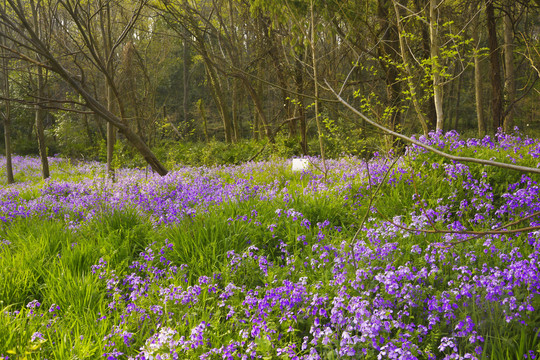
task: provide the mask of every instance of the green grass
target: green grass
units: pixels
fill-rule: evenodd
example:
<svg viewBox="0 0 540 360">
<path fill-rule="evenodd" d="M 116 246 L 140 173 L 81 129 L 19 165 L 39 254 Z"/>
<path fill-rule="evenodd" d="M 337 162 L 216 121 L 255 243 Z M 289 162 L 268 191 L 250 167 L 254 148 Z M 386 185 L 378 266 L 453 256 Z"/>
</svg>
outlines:
<svg viewBox="0 0 540 360">
<path fill-rule="evenodd" d="M 287 187 L 290 197 L 288 204 L 280 198 L 263 201 L 253 199 L 214 206 L 174 225 L 156 226 L 148 217 L 129 207 L 115 211 L 106 210 L 75 230 L 68 229 L 63 221 L 34 218 L 17 220 L 0 229 L 0 238 L 10 242 L 10 246 L 0 246 L 0 353 L 18 359 L 39 359 L 46 355 L 50 359 L 95 359 L 101 356 L 112 326 L 121 322 L 117 317 L 100 321 L 101 314 L 107 314 L 108 290 L 91 268 L 102 259 L 107 263 L 106 270 L 115 272 L 119 278 L 134 271 L 129 267 L 152 243 L 154 251 L 168 243 L 173 244 L 173 251 L 166 257 L 174 263 L 187 265 L 187 270 L 178 271 L 174 281 L 195 285 L 201 275 L 221 274 L 223 285 L 233 281 L 253 288 L 275 280 L 297 279 L 305 275 L 311 283 L 320 281 L 331 297 L 335 288 L 324 285 L 335 279 L 330 268 L 316 269 L 302 267 L 303 258 L 297 260 L 297 270 L 291 274 L 287 267 L 274 267 L 268 275 L 262 274 L 256 261 L 246 261 L 234 272 L 230 271 L 228 252 L 243 253 L 250 245 L 259 248 L 259 254 L 280 265 L 286 263 L 276 249 L 281 240 L 287 244 L 291 253 L 310 257 L 318 235 L 317 223 L 328 220 L 333 228 L 326 230 L 327 239 L 336 247 L 351 239 L 366 214 L 370 221 L 390 219 L 397 215 L 406 216 L 419 208 L 414 199 L 417 195 L 426 200 L 424 207 L 435 207 L 440 199 L 455 193 L 457 204 L 467 195 L 458 185 L 446 183 L 443 168 L 433 169 L 427 155 L 409 163 L 403 181 L 366 190 L 366 180 L 356 180 L 348 191 L 303 194 L 308 180 L 287 170 L 275 175 L 276 169 L 249 175 L 261 181 L 277 180 L 280 187 Z M 530 349 L 540 352 L 537 329 L 501 326 L 501 309 L 476 309 L 472 311 L 475 323 L 482 323 L 486 343 L 481 359 L 522 359 Z M 205 294 L 197 305 L 174 317 L 179 333 L 189 333 L 193 322 L 207 321 L 224 330 L 212 338 L 212 342 L 221 343 L 236 336 L 235 329 L 221 324 L 225 310 L 220 308 L 212 294 Z M 394 267 L 413 262 L 418 269 L 425 265 L 424 257 L 412 255 L 409 249 L 416 244 L 426 245 L 441 239 L 435 235 L 408 237 L 398 235 L 395 239 L 403 250 L 394 257 Z M 126 328 L 136 334 L 137 341 L 130 346 L 137 349 L 144 345 L 144 339 L 151 335 L 157 320 L 153 318 L 139 329 L 135 319 L 126 320 Z M 450 263 L 429 279 L 428 284 L 435 292 L 444 289 L 442 285 L 455 277 Z M 424 346 L 435 354 L 442 337 L 448 335 L 453 329 L 442 325 L 431 332 Z M 32 300 L 41 301 L 43 307 L 59 306 L 58 315 L 54 311 L 43 318 L 32 317 L 25 305 Z M 275 212 L 291 208 L 301 213 L 312 223 L 308 231 L 297 221 L 286 221 Z M 308 333 L 311 325 L 300 320 L 291 338 L 296 341 Z M 475 248 L 481 248 L 483 244 L 479 241 L 456 246 L 453 251 L 460 255 Z M 488 179 L 493 181 L 516 180 L 516 174 L 508 179 L 506 170 L 494 170 Z M 500 261 L 489 253 L 478 257 L 478 262 L 496 266 Z M 47 337 L 39 346 L 30 342 L 30 338 L 38 330 Z M 37 182 L 22 195 L 31 198 L 37 195 L 42 182 Z M 66 168 L 61 178 L 70 181 L 81 181 L 70 168 Z M 376 259 L 363 264 L 370 267 L 388 265 Z M 276 323 L 274 328 L 284 330 L 289 325 Z M 258 345 L 263 348 L 272 346 L 263 339 Z M 501 250 L 510 250 L 512 243 L 499 246 Z M 369 200 L 378 212 L 368 211 Z M 352 264 L 344 264 L 352 274 L 355 270 Z M 296 239 L 300 235 L 305 236 L 306 245 Z M 540 317 L 536 316 L 530 323 L 540 323 Z M 328 359 L 335 355 L 324 349 Z M 153 265 L 159 266 L 159 253 Z M 232 182 L 232 176 L 228 175 L 223 178 Z M 50 324 L 56 331 L 47 331 Z M 268 227 L 274 227 L 270 237 Z M 248 220 L 237 218 L 248 215 Z M 412 311 L 410 316 L 421 315 Z M 364 197 L 356 197 L 360 191 Z"/>
</svg>

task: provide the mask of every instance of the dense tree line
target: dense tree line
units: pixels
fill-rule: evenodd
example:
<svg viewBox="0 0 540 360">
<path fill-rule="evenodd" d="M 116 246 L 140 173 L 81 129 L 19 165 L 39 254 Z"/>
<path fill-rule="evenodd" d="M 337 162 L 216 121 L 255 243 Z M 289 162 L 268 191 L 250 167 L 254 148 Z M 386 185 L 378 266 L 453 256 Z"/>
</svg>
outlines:
<svg viewBox="0 0 540 360">
<path fill-rule="evenodd" d="M 316 150 L 307 141 L 318 134 L 321 141 L 316 151 L 323 152 L 331 136 L 344 143 L 381 135 L 340 105 L 332 94 L 334 89 L 367 116 L 395 131 L 408 133 L 455 129 L 460 130 L 474 129 L 479 135 L 535 124 L 538 116 L 540 16 L 538 1 L 514 0 L 221 0 L 4 0 L 0 6 L 1 103 L 5 150 L 9 166 L 11 151 L 41 153 L 44 177 L 48 177 L 47 154 L 52 148 L 67 155 L 91 154 L 102 148 L 113 175 L 112 158 L 116 147 L 127 144 L 137 150 L 158 174 L 168 172 L 151 150 L 165 143 L 219 140 L 232 143 L 247 139 L 267 139 L 286 138 L 305 155 Z"/>
</svg>

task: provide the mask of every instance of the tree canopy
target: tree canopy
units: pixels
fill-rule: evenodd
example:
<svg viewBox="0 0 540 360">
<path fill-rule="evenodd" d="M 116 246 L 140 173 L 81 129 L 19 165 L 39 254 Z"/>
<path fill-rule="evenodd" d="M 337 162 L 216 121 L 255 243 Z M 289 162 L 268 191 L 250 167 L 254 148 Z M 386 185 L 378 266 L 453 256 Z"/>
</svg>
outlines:
<svg viewBox="0 0 540 360">
<path fill-rule="evenodd" d="M 388 129 L 405 134 L 453 129 L 480 133 L 495 132 L 502 126 L 508 133 L 514 126 L 536 128 L 538 119 L 539 9 L 538 2 L 497 0 L 364 0 L 360 1 L 274 0 L 111 0 L 89 1 L 55 0 L 6 0 L 0 8 L 0 45 L 2 52 L 2 111 L 5 153 L 41 152 L 44 166 L 50 150 L 72 156 L 94 156 L 105 153 L 112 168 L 114 147 L 132 147 L 159 175 L 168 173 L 155 151 L 160 146 L 179 142 L 220 140 L 231 144 L 246 139 L 266 139 L 271 143 L 281 140 L 300 153 L 353 151 L 351 145 L 376 136 L 395 147 L 397 139 L 380 136 L 375 127 L 357 117 L 335 99 L 331 90 L 339 90 L 340 97 Z M 322 140 L 320 149 L 308 143 L 315 136 Z"/>
</svg>

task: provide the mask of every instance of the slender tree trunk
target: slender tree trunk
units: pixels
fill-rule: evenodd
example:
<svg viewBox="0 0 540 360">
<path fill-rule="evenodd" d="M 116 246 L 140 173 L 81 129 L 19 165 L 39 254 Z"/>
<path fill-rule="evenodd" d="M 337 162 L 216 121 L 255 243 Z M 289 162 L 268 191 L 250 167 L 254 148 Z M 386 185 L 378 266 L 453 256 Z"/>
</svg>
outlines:
<svg viewBox="0 0 540 360">
<path fill-rule="evenodd" d="M 197 104 L 199 111 L 203 124 L 203 128 L 205 139 L 205 141 L 208 145 L 209 139 L 208 133 L 207 120 L 204 105 L 203 99 L 202 98 L 198 100 Z"/>
<path fill-rule="evenodd" d="M 5 111 L 4 116 L 4 133 L 5 145 L 6 167 L 6 178 L 8 184 L 14 184 L 14 178 L 12 160 L 11 133 L 11 121 L 10 117 L 11 117 L 10 105 L 9 100 L 6 100 Z"/>
<path fill-rule="evenodd" d="M 314 107 L 315 113 L 315 117 L 318 133 L 319 143 L 324 174 L 325 180 L 327 176 L 327 171 L 325 157 L 323 137 L 322 128 L 320 124 L 319 113 L 319 91 L 318 78 L 317 65 L 316 38 L 315 33 L 316 29 L 315 27 L 314 6 L 314 0 L 310 0 L 311 30 L 311 38 L 310 45 L 311 43 L 312 64 L 313 68 L 314 88 L 315 105 Z"/>
<path fill-rule="evenodd" d="M 42 169 L 42 176 L 44 180 L 50 177 L 48 160 L 47 153 L 46 142 L 45 144 L 44 126 L 43 122 L 44 118 L 44 111 L 40 105 L 36 105 L 35 112 L 35 121 L 36 131 L 38 142 L 39 154 L 41 159 Z M 37 99 L 44 99 L 44 77 L 42 68 L 38 66 L 37 71 L 37 76 L 38 80 L 37 89 Z"/>
<path fill-rule="evenodd" d="M 502 122 L 503 118 L 503 101 L 500 62 L 500 50 L 498 46 L 496 23 L 493 2 L 493 0 L 485 0 L 486 8 L 486 14 L 488 33 L 488 43 L 490 54 L 491 73 L 492 101 L 492 123 L 493 131 L 498 131 L 496 130 L 504 124 Z"/>
<path fill-rule="evenodd" d="M 96 124 L 100 139 L 104 141 L 106 141 L 106 134 L 103 128 L 102 123 L 104 120 L 105 119 L 101 119 L 97 114 L 94 114 L 93 117 Z"/>
<path fill-rule="evenodd" d="M 307 156 L 309 152 L 307 142 L 307 126 L 305 112 L 304 102 L 303 97 L 299 95 L 297 107 L 298 111 L 298 115 L 300 124 L 301 143 L 302 153 Z M 297 58 L 295 61 L 295 78 L 296 90 L 298 94 L 304 94 L 303 66 L 299 58 L 299 54 L 297 54 Z"/>
<path fill-rule="evenodd" d="M 90 144 L 94 144 L 95 142 L 95 137 L 90 126 L 90 124 L 88 118 L 88 114 L 83 114 L 82 116 L 82 120 L 85 126 L 85 128 Z"/>
<path fill-rule="evenodd" d="M 42 176 L 44 180 L 50 177 L 48 159 L 47 154 L 47 150 L 45 142 L 44 127 L 43 123 L 44 115 L 44 111 L 38 103 L 35 108 L 35 122 L 38 144 L 38 148 L 42 166 Z M 36 93 L 38 102 L 43 101 L 44 97 L 44 90 L 45 82 L 43 70 L 39 65 L 37 68 L 37 86 Z M 33 14 L 34 27 L 39 34 L 41 32 L 39 21 L 40 2 L 38 0 L 37 4 L 33 2 L 31 4 L 32 16 Z M 39 54 L 36 60 L 41 61 Z"/>
<path fill-rule="evenodd" d="M 284 66 L 285 62 L 282 58 L 282 53 L 278 48 L 275 32 L 271 29 L 270 25 L 265 22 L 263 31 L 264 30 L 268 44 L 269 49 L 268 51 L 276 71 L 277 78 L 281 88 L 281 95 L 286 119 L 292 118 L 292 107 L 288 92 L 288 83 L 286 73 Z M 289 134 L 290 137 L 296 137 L 297 129 L 296 120 L 291 120 L 288 122 Z"/>
<path fill-rule="evenodd" d="M 431 61 L 431 44 L 429 20 L 430 16 L 430 0 L 414 0 L 413 2 L 416 7 L 414 10 L 419 14 L 425 13 L 426 22 L 422 21 L 418 24 L 421 37 L 422 60 L 423 59 Z M 425 91 L 425 94 L 419 94 L 419 98 L 424 98 L 423 102 L 419 102 L 427 121 L 428 130 L 434 130 L 436 127 L 437 116 L 434 95 L 433 91 Z M 411 64 L 413 63 L 411 55 L 409 58 Z M 396 0 L 400 3 L 404 1 L 401 0 Z M 406 39 L 404 43 L 407 43 Z M 413 51 L 411 50 L 409 54 Z"/>
<path fill-rule="evenodd" d="M 401 119 L 400 104 L 401 103 L 402 83 L 399 79 L 399 72 L 395 64 L 399 63 L 400 60 L 399 55 L 400 51 L 397 30 L 396 26 L 389 21 L 390 0 L 378 0 L 378 16 L 382 31 L 382 44 L 378 47 L 381 67 L 385 70 L 385 78 L 387 101 L 387 107 L 391 109 L 390 116 L 390 127 L 393 131 L 400 132 Z M 401 142 L 395 136 L 392 140 L 394 146 L 398 146 Z M 388 56 L 392 61 L 387 61 Z M 364 130 L 363 136 L 366 135 Z"/>
<path fill-rule="evenodd" d="M 251 84 L 249 80 L 245 76 L 241 75 L 240 77 L 242 80 L 246 89 L 247 89 L 253 102 L 258 115 L 264 127 L 265 134 L 269 140 L 269 141 L 273 143 L 275 141 L 274 136 L 267 119 L 264 111 L 260 96 L 257 93 Z"/>
<path fill-rule="evenodd" d="M 454 120 L 453 114 L 451 110 L 452 109 L 454 108 L 454 103 L 453 105 L 452 100 L 456 98 L 455 81 L 452 81 L 449 85 L 448 93 L 447 91 L 448 96 L 447 96 L 443 106 L 443 113 L 447 115 L 446 116 L 445 119 L 447 123 L 449 128 L 455 130 L 455 127 L 452 125 Z M 453 76 L 454 79 L 457 75 L 458 73 L 458 69 L 456 66 L 454 69 Z"/>
<path fill-rule="evenodd" d="M 11 104 L 9 99 L 10 97 L 9 74 L 9 62 L 4 46 L 6 46 L 6 38 L 2 35 L 0 42 L 3 46 L 1 51 L 2 57 L 2 71 L 3 81 L 2 83 L 3 93 L 5 100 L 5 107 L 3 123 L 4 125 L 5 154 L 6 160 L 6 179 L 8 184 L 14 183 L 14 178 L 12 160 L 11 133 Z M 6 4 L 4 3 L 4 9 L 6 8 Z"/>
<path fill-rule="evenodd" d="M 185 39 L 187 39 L 189 35 L 187 30 L 184 26 L 184 38 L 182 50 L 183 58 L 183 97 L 182 101 L 183 111 L 183 121 L 186 122 L 188 121 L 189 106 L 188 103 L 190 89 L 189 84 L 189 70 L 190 66 L 189 55 L 189 42 Z"/>
<path fill-rule="evenodd" d="M 411 100 L 418 116 L 419 121 L 423 130 L 424 134 L 427 135 L 429 131 L 428 125 L 429 121 L 423 112 L 420 105 L 416 91 L 416 87 L 413 81 L 412 71 L 410 67 L 408 51 L 403 34 L 403 29 L 401 23 L 401 17 L 397 0 L 393 0 L 394 7 L 396 15 L 398 33 L 400 48 L 401 55 L 406 74 L 409 91 Z"/>
<path fill-rule="evenodd" d="M 116 141 L 116 130 L 114 126 L 108 121 L 106 126 L 107 136 L 107 174 L 114 182 L 115 178 L 115 170 L 113 162 L 114 158 L 114 149 Z M 113 100 L 111 87 L 108 84 L 106 85 L 107 109 L 109 112 L 113 113 Z"/>
<path fill-rule="evenodd" d="M 260 122 L 259 117 L 257 111 L 253 106 L 253 109 L 250 105 L 250 112 L 252 113 L 253 121 L 252 129 L 253 134 L 253 138 L 258 141 L 259 140 L 261 139 L 260 130 Z"/>
<path fill-rule="evenodd" d="M 260 117 L 258 113 L 258 111 L 255 107 L 253 102 L 248 102 L 248 105 L 251 113 L 253 117 L 252 129 L 253 131 L 253 138 L 257 141 L 261 139 L 260 122 Z M 262 82 L 258 80 L 257 85 L 257 91 L 259 94 L 263 94 L 263 89 Z M 264 69 L 262 69 L 259 65 L 258 72 L 258 77 L 262 76 Z"/>
<path fill-rule="evenodd" d="M 233 136 L 234 142 L 238 142 L 240 138 L 239 136 L 238 113 L 238 104 L 239 100 L 238 95 L 238 88 L 237 79 L 232 79 L 232 85 L 231 83 L 232 93 L 232 100 L 231 98 L 232 104 L 231 103 L 232 109 L 231 108 L 232 115 L 232 120 Z"/>
<path fill-rule="evenodd" d="M 482 76 L 481 61 L 479 53 L 480 46 L 479 42 L 478 25 L 478 20 L 475 16 L 475 20 L 472 28 L 473 30 L 472 34 L 475 48 L 474 61 L 474 73 L 475 95 L 475 100 L 477 120 L 478 130 L 478 134 L 480 138 L 484 137 L 486 133 L 486 126 L 484 116 L 484 107 L 482 91 Z"/>
<path fill-rule="evenodd" d="M 99 11 L 99 22 L 103 44 L 103 51 L 106 61 L 106 71 L 112 78 L 114 75 L 113 60 L 111 54 L 112 49 L 111 26 L 110 7 L 108 2 L 104 4 L 100 1 L 100 7 L 104 7 L 104 11 Z M 110 122 L 107 122 L 106 129 L 106 140 L 107 157 L 106 170 L 109 178 L 115 181 L 115 171 L 113 162 L 114 156 L 114 149 L 116 141 L 116 130 Z M 111 81 L 105 74 L 104 79 L 107 109 L 110 113 L 114 113 L 113 108 L 113 91 Z"/>
<path fill-rule="evenodd" d="M 459 113 L 461 98 L 461 96 L 462 76 L 459 76 L 457 80 L 457 86 L 456 84 L 457 90 L 455 91 L 456 97 L 456 99 L 454 109 L 454 124 L 453 129 L 457 131 L 458 130 L 459 120 Z"/>
<path fill-rule="evenodd" d="M 511 5 L 506 4 L 503 20 L 504 30 L 504 49 L 505 71 L 505 76 L 504 93 L 506 97 L 505 101 L 508 107 L 504 121 L 504 125 L 503 127 L 504 131 L 508 133 L 512 130 L 514 122 L 514 102 L 516 98 L 515 70 L 514 63 L 514 39 L 513 22 L 511 16 Z"/>
<path fill-rule="evenodd" d="M 207 60 L 205 63 L 210 86 L 210 89 L 219 110 L 223 123 L 224 130 L 225 134 L 225 140 L 228 144 L 233 142 L 233 132 L 232 121 L 230 111 L 228 106 L 225 100 L 221 84 L 211 62 Z"/>
<path fill-rule="evenodd" d="M 441 68 L 439 52 L 439 41 L 437 17 L 437 0 L 430 0 L 429 18 L 430 40 L 430 53 L 433 81 L 433 96 L 436 114 L 436 131 L 442 131 L 444 126 L 443 105 L 443 85 L 440 73 Z"/>
</svg>

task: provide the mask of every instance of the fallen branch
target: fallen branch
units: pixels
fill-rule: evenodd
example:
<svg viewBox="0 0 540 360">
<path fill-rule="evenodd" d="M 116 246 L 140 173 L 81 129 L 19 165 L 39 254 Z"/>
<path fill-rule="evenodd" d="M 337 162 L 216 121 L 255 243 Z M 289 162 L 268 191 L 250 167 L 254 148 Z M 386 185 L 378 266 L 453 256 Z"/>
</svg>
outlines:
<svg viewBox="0 0 540 360">
<path fill-rule="evenodd" d="M 540 230 L 540 226 L 531 226 L 514 229 L 505 229 L 511 226 L 518 224 L 526 220 L 540 215 L 540 211 L 538 211 L 518 220 L 500 226 L 494 229 L 481 231 L 467 230 L 448 230 L 434 229 L 434 230 L 410 228 L 404 225 L 398 224 L 388 218 L 377 209 L 376 208 L 377 213 L 383 217 L 387 221 L 395 227 L 412 233 L 417 232 L 429 234 L 447 234 L 470 235 L 475 235 L 472 237 L 457 241 L 449 242 L 445 243 L 445 246 L 453 246 L 465 242 L 477 239 L 487 235 L 505 235 L 525 232 L 526 233 L 538 230 Z"/>
</svg>

